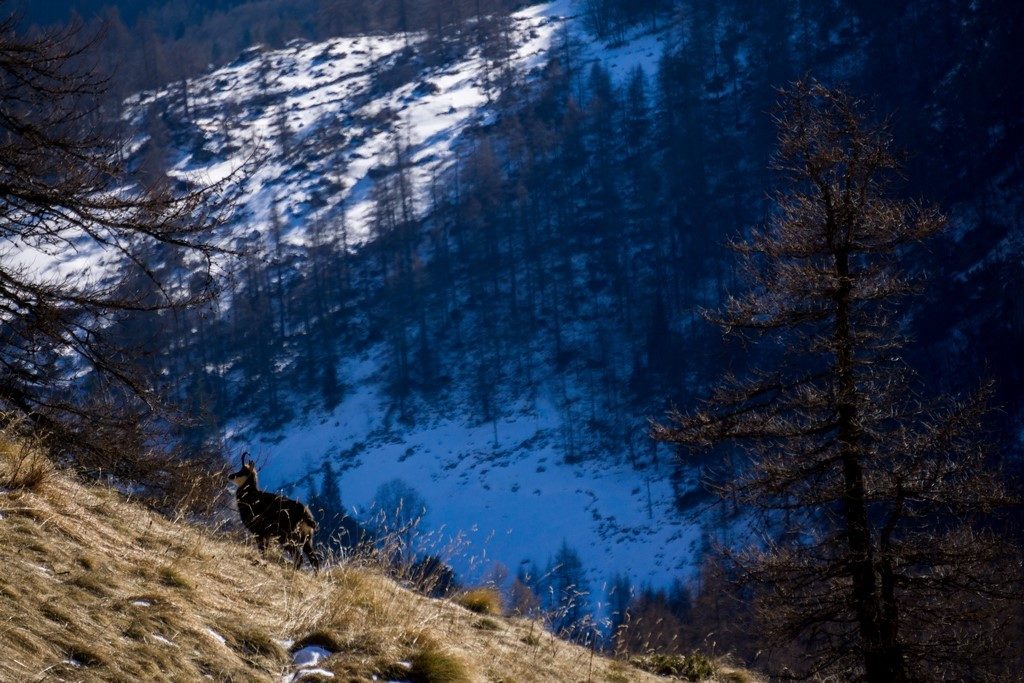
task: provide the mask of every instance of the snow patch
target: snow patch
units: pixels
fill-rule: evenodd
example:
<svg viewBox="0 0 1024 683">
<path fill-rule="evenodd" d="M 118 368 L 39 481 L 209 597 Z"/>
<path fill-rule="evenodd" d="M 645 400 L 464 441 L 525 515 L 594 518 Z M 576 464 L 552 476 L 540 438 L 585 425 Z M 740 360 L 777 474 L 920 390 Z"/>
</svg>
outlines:
<svg viewBox="0 0 1024 683">
<path fill-rule="evenodd" d="M 292 655 L 293 666 L 297 667 L 295 671 L 283 676 L 282 683 L 295 683 L 316 676 L 322 678 L 334 678 L 334 673 L 322 668 L 318 667 L 319 663 L 335 653 L 318 645 L 309 645 L 296 650 Z M 293 641 L 277 641 L 283 644 L 288 643 L 287 647 L 291 647 Z"/>
<path fill-rule="evenodd" d="M 165 637 L 161 635 L 157 634 L 151 634 L 151 638 L 156 641 L 171 647 L 176 647 L 178 646 Z"/>
<path fill-rule="evenodd" d="M 282 679 L 283 683 L 293 683 L 315 677 L 334 679 L 335 674 L 328 670 L 320 668 L 310 668 L 308 669 L 302 669 Z"/>
<path fill-rule="evenodd" d="M 207 627 L 206 630 L 207 634 L 211 636 L 215 640 L 221 644 L 226 646 L 226 639 L 220 634 L 211 628 Z"/>
<path fill-rule="evenodd" d="M 418 50 L 428 37 L 423 33 L 338 37 L 318 44 L 299 44 L 273 51 L 250 50 L 232 64 L 188 82 L 188 114 L 174 108 L 181 102 L 180 84 L 134 96 L 127 101 L 128 119 L 141 130 L 152 107 L 175 110 L 175 135 L 181 141 L 168 175 L 177 180 L 198 184 L 218 183 L 245 166 L 256 155 L 263 160 L 252 174 L 230 188 L 238 203 L 233 229 L 246 236 L 254 229 L 267 236 L 275 210 L 285 226 L 284 242 L 294 246 L 307 244 L 307 229 L 316 222 L 345 221 L 349 246 L 354 248 L 369 240 L 373 205 L 372 187 L 390 162 L 397 141 L 409 144 L 411 181 L 418 210 L 426 208 L 433 180 L 458 161 L 461 134 L 485 119 L 494 95 L 487 90 L 488 60 L 474 47 L 459 61 L 426 68 L 417 65 L 414 78 L 393 83 L 386 75 L 409 61 L 407 46 Z M 514 47 L 510 66 L 524 76 L 545 61 L 568 2 L 561 1 L 512 14 Z M 133 142 L 140 148 L 146 136 L 140 133 Z"/>
<path fill-rule="evenodd" d="M 314 645 L 310 645 L 302 648 L 293 653 L 292 658 L 295 665 L 301 668 L 316 666 L 320 661 L 329 657 L 334 653 L 322 647 Z"/>
</svg>

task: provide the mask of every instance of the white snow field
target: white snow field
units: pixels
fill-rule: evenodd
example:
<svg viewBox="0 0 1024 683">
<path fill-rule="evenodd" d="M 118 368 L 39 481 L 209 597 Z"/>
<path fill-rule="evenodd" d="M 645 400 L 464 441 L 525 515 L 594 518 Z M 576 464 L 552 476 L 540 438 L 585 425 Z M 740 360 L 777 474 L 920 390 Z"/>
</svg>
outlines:
<svg viewBox="0 0 1024 683">
<path fill-rule="evenodd" d="M 539 408 L 521 407 L 493 423 L 480 424 L 462 416 L 440 415 L 406 428 L 388 422 L 385 400 L 373 375 L 381 366 L 373 359 L 347 363 L 340 373 L 354 388 L 331 414 L 315 413 L 271 436 L 241 430 L 235 437 L 243 440 L 256 458 L 264 488 L 284 488 L 305 499 L 312 497 L 311 483 L 328 460 L 339 474 L 342 499 L 356 517 L 373 517 L 372 498 L 380 485 L 399 477 L 421 495 L 427 506 L 418 549 L 446 557 L 465 581 L 482 579 L 498 561 L 514 574 L 521 561 L 534 560 L 542 569 L 565 541 L 579 552 L 588 575 L 593 602 L 605 600 L 605 585 L 616 572 L 630 576 L 636 584 L 663 585 L 675 577 L 693 577 L 701 538 L 700 519 L 681 519 L 673 510 L 667 451 L 661 469 L 638 472 L 626 464 L 613 465 L 606 462 L 564 463 L 561 445 L 562 418 L 555 406 L 541 402 Z"/>
</svg>

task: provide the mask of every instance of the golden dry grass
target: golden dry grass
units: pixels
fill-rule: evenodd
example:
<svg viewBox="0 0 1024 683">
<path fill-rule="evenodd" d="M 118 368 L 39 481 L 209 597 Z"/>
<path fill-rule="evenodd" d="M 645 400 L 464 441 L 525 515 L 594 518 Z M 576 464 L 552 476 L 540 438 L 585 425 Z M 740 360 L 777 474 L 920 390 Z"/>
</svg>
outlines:
<svg viewBox="0 0 1024 683">
<path fill-rule="evenodd" d="M 0 438 L 0 460 L 3 464 L 0 470 L 0 488 L 7 489 L 25 489 L 36 490 L 43 484 L 53 471 L 52 464 L 38 444 L 29 439 L 14 439 Z M 14 424 L 10 428 L 17 429 L 18 425 Z"/>
<path fill-rule="evenodd" d="M 278 681 L 296 671 L 289 650 L 311 643 L 336 653 L 318 664 L 335 675 L 333 681 L 416 680 L 432 683 L 493 682 L 657 681 L 661 679 L 553 637 L 534 621 L 488 617 L 488 628 L 479 627 L 481 617 L 450 601 L 427 598 L 403 588 L 370 567 L 338 566 L 317 575 L 291 569 L 284 561 L 262 560 L 253 549 L 224 534 L 166 519 L 101 486 L 80 484 L 67 474 L 50 470 L 30 486 L 0 488 L 0 681 Z M 0 435 L 0 483 L 12 474 L 18 449 Z"/>
</svg>

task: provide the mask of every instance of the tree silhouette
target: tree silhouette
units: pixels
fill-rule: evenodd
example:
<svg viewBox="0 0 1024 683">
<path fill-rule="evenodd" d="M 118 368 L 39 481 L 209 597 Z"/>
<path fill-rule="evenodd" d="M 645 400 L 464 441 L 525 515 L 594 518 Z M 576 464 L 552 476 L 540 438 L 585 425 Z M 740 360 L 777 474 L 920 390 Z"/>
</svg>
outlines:
<svg viewBox="0 0 1024 683">
<path fill-rule="evenodd" d="M 700 451 L 726 443 L 740 461 L 738 479 L 719 478 L 714 484 L 723 495 L 764 512 L 765 545 L 733 555 L 747 577 L 764 588 L 760 612 L 770 634 L 780 640 L 807 639 L 806 674 L 883 682 L 967 677 L 975 680 L 1007 659 L 991 655 L 1000 649 L 1001 603 L 1010 596 L 1020 568 L 1001 565 L 1009 550 L 984 524 L 985 514 L 1008 499 L 999 474 L 986 467 L 986 451 L 979 433 L 986 410 L 984 389 L 965 399 L 925 397 L 903 353 L 906 342 L 899 303 L 921 289 L 921 280 L 903 267 L 909 247 L 939 232 L 946 222 L 937 210 L 887 196 L 887 181 L 898 168 L 886 124 L 869 125 L 857 100 L 816 83 L 798 83 L 784 95 L 775 167 L 788 177 L 791 188 L 777 197 L 778 212 L 746 241 L 736 244 L 750 288 L 710 316 L 728 332 L 750 341 L 767 369 L 725 376 L 699 411 L 671 414 L 669 424 L 654 427 L 654 438 Z"/>
<path fill-rule="evenodd" d="M 89 67 L 89 44 L 76 28 L 29 38 L 17 34 L 14 18 L 0 22 L 0 416 L 43 431 L 57 451 L 73 454 L 90 467 L 115 471 L 129 449 L 149 444 L 146 426 L 167 413 L 148 376 L 133 369 L 136 354 L 113 341 L 112 326 L 129 314 L 178 310 L 208 301 L 214 291 L 215 258 L 223 252 L 213 235 L 224 207 L 218 198 L 220 186 L 181 191 L 162 179 L 147 187 L 140 187 L 123 161 L 122 143 L 102 125 L 97 103 L 107 82 Z M 188 272 L 167 280 L 158 274 L 162 264 L 188 263 Z"/>
<path fill-rule="evenodd" d="M 567 541 L 563 541 L 554 558 L 550 560 L 544 577 L 546 606 L 551 613 L 550 618 L 553 631 L 573 640 L 583 639 L 589 635 L 587 620 L 590 614 L 589 587 L 582 561 L 577 551 L 570 546 Z"/>
</svg>

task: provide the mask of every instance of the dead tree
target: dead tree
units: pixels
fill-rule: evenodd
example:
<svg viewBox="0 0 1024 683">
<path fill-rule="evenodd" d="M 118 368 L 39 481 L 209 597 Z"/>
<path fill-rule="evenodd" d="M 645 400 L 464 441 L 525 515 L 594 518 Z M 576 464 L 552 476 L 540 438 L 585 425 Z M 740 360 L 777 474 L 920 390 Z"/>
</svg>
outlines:
<svg viewBox="0 0 1024 683">
<path fill-rule="evenodd" d="M 986 410 L 984 389 L 962 399 L 926 397 L 904 355 L 906 340 L 901 303 L 921 289 L 922 279 L 905 268 L 907 249 L 942 230 L 946 220 L 936 209 L 888 197 L 887 182 L 898 169 L 886 125 L 869 125 L 855 99 L 819 84 L 797 84 L 784 95 L 775 168 L 787 176 L 789 189 L 777 197 L 776 215 L 737 247 L 750 290 L 727 300 L 720 312 L 709 315 L 729 334 L 743 338 L 766 369 L 725 376 L 701 409 L 671 414 L 667 425 L 654 425 L 654 438 L 682 446 L 681 454 L 717 448 L 730 459 L 735 478 L 713 477 L 712 484 L 722 495 L 760 512 L 764 542 L 732 556 L 746 577 L 760 587 L 759 611 L 769 635 L 783 643 L 801 640 L 806 656 L 794 672 L 806 676 L 837 675 L 840 679 L 882 682 L 996 677 L 1006 647 L 998 632 L 1019 578 L 1019 563 L 985 522 L 987 514 L 1008 500 L 1000 475 L 989 467 L 980 430 Z"/>
</svg>

